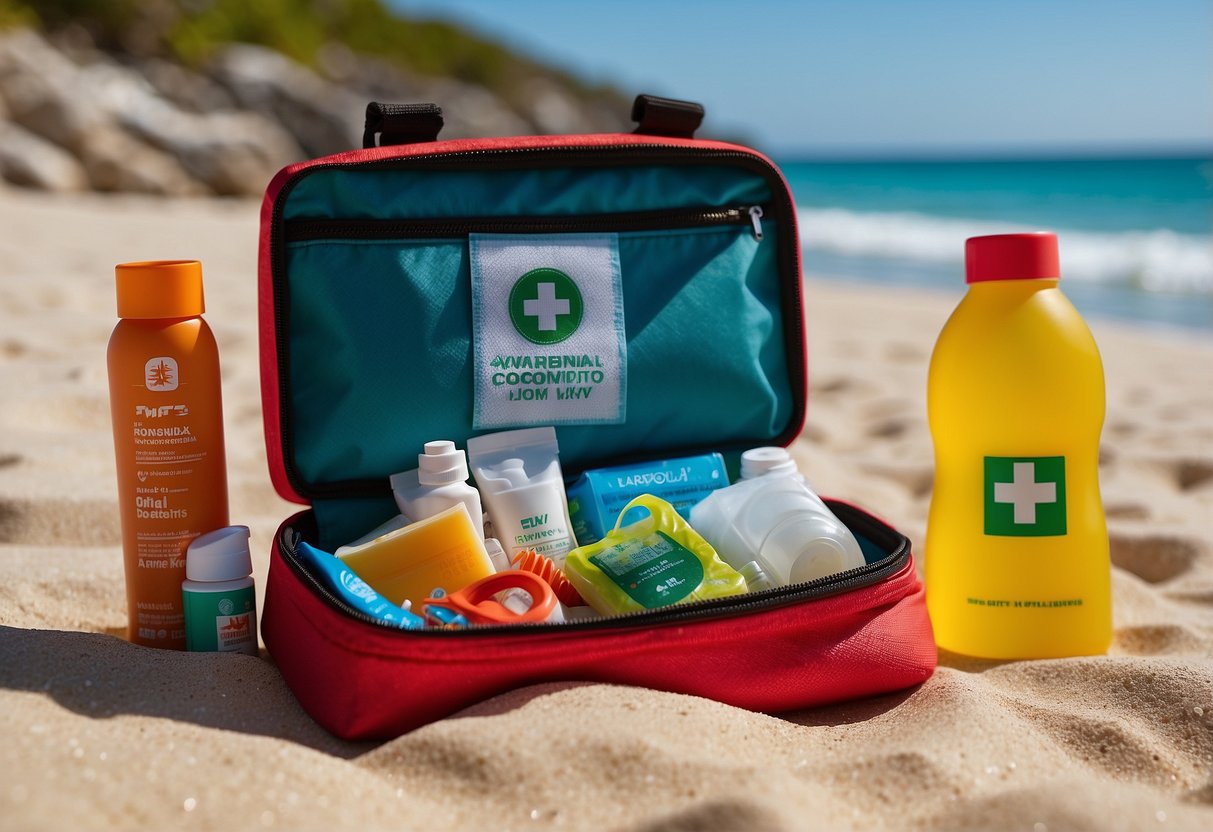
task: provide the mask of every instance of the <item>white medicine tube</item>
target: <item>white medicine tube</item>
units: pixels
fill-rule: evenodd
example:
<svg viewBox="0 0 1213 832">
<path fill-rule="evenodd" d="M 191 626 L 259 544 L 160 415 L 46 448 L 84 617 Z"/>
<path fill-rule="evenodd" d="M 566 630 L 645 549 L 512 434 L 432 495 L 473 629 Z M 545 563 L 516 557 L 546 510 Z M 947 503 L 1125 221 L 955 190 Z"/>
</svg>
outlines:
<svg viewBox="0 0 1213 832">
<path fill-rule="evenodd" d="M 554 428 L 548 427 L 495 433 L 468 439 L 468 453 L 471 466 L 496 535 L 511 560 L 521 551 L 529 549 L 548 557 L 559 567 L 575 544 L 571 529 Z"/>
</svg>

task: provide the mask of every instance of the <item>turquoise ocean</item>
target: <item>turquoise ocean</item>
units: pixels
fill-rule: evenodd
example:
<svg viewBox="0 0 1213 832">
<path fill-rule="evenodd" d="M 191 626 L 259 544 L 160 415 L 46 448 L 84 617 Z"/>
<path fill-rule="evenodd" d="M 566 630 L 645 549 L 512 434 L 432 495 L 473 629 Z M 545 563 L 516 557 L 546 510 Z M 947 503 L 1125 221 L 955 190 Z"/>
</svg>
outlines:
<svg viewBox="0 0 1213 832">
<path fill-rule="evenodd" d="M 1152 158 L 1047 158 L 958 161 L 804 161 L 777 159 L 796 197 L 806 274 L 885 284 L 931 287 L 964 293 L 963 243 L 970 236 L 1028 230 L 1048 230 L 1058 233 L 1063 274 L 1062 289 L 1085 317 L 1115 318 L 1152 326 L 1179 327 L 1213 333 L 1213 156 Z"/>
</svg>

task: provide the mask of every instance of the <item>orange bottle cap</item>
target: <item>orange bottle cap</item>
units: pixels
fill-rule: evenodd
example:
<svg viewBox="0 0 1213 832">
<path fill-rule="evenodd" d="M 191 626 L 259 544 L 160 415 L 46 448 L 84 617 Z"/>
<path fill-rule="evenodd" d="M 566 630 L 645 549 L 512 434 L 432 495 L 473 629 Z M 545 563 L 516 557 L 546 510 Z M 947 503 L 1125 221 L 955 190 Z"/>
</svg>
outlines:
<svg viewBox="0 0 1213 832">
<path fill-rule="evenodd" d="M 124 263 L 115 267 L 117 291 L 117 310 L 119 318 L 148 319 L 185 318 L 199 316 L 205 311 L 201 263 L 196 260 L 166 260 Z"/>
</svg>

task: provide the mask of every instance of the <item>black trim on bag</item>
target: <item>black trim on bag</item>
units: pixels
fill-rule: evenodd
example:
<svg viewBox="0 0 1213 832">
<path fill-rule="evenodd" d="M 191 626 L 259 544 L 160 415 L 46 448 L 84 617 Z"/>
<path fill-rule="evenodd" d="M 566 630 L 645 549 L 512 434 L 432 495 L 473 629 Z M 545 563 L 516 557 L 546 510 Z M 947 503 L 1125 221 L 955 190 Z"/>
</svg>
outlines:
<svg viewBox="0 0 1213 832">
<path fill-rule="evenodd" d="M 430 628 L 406 630 L 367 615 L 333 594 L 301 561 L 295 551 L 296 539 L 313 539 L 318 534 L 313 511 L 302 512 L 300 526 L 284 528 L 274 545 L 294 574 L 331 608 L 348 617 L 384 630 L 400 632 L 404 637 L 495 635 L 511 632 L 570 630 L 579 632 L 673 625 L 749 614 L 829 597 L 875 585 L 900 571 L 911 558 L 911 542 L 906 536 L 861 510 L 845 503 L 826 500 L 827 505 L 847 527 L 888 553 L 884 558 L 869 564 L 812 581 L 762 591 L 673 605 L 656 609 L 576 621 L 498 625 L 479 625 L 465 629 Z M 418 615 L 424 602 L 414 602 Z"/>
<path fill-rule="evenodd" d="M 302 169 L 283 184 L 274 201 L 270 231 L 270 253 L 277 356 L 279 437 L 285 476 L 294 492 L 304 498 L 383 498 L 392 495 L 387 479 L 354 479 L 308 485 L 295 468 L 289 392 L 289 341 L 288 332 L 289 285 L 285 277 L 284 254 L 288 236 L 283 207 L 292 189 L 311 173 L 332 169 L 391 170 L 419 168 L 441 170 L 496 169 L 547 169 L 577 166 L 607 168 L 657 164 L 683 166 L 730 162 L 761 176 L 772 192 L 772 201 L 763 213 L 782 229 L 795 229 L 795 208 L 781 173 L 762 157 L 740 150 L 682 147 L 659 144 L 625 144 L 588 147 L 504 148 L 468 150 L 366 162 L 328 162 Z M 727 452 L 740 451 L 758 444 L 790 444 L 804 422 L 808 386 L 799 386 L 807 378 L 798 240 L 785 235 L 777 249 L 784 337 L 784 351 L 794 399 L 786 428 L 774 437 L 764 437 L 719 444 L 716 450 Z M 645 460 L 644 455 L 589 459 L 579 469 L 566 469 L 566 475 L 590 468 Z M 690 455 L 704 450 L 701 444 L 663 448 L 663 456 Z"/>
<path fill-rule="evenodd" d="M 590 215 L 498 216 L 443 218 L 367 219 L 294 219 L 284 223 L 285 243 L 292 243 L 326 239 L 384 240 L 458 238 L 474 233 L 512 233 L 525 234 L 653 231 L 718 227 L 753 226 L 752 206 L 766 212 L 768 205 L 607 213 Z"/>
</svg>

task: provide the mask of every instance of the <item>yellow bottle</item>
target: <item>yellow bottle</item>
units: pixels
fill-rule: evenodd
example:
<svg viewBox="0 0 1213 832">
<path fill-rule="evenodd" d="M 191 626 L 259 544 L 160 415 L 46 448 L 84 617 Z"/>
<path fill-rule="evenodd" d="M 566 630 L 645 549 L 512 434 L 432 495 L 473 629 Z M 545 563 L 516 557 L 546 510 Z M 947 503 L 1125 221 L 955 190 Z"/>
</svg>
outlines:
<svg viewBox="0 0 1213 832">
<path fill-rule="evenodd" d="M 1098 486 L 1099 440 L 1105 413 L 1104 377 L 1099 352 L 1087 326 L 1060 290 L 1056 236 L 1040 233 L 976 237 L 966 242 L 966 295 L 944 327 L 931 358 L 928 387 L 928 416 L 935 448 L 935 481 L 926 536 L 925 577 L 928 606 L 938 646 L 959 654 L 998 659 L 1063 657 L 1104 653 L 1111 642 L 1110 562 L 1106 524 Z"/>
</svg>

